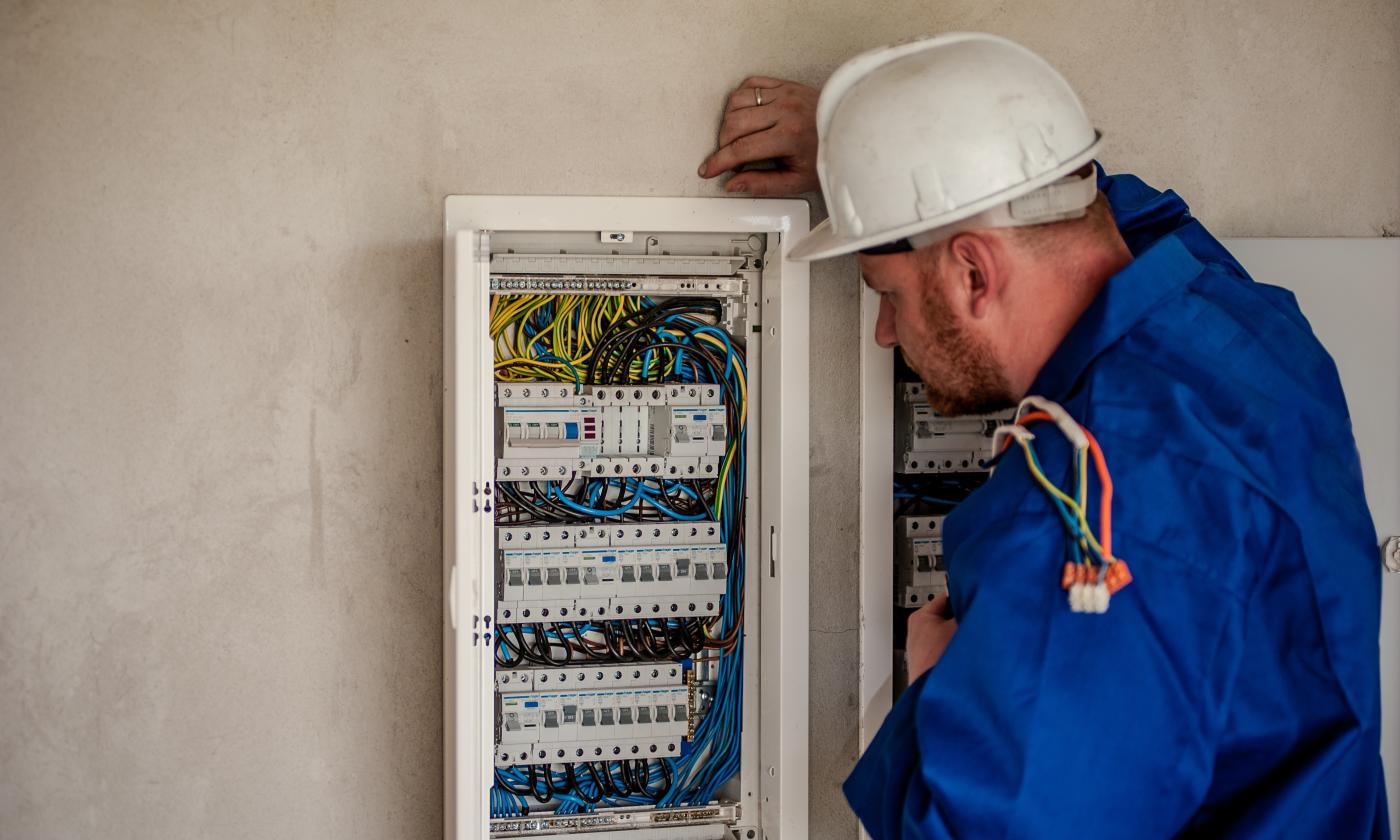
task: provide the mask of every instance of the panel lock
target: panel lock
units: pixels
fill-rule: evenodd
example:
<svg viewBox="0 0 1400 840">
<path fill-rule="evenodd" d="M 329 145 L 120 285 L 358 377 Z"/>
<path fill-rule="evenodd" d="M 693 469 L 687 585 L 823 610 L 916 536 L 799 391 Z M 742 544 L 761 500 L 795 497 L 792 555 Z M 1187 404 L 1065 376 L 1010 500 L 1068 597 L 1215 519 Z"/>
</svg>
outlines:
<svg viewBox="0 0 1400 840">
<path fill-rule="evenodd" d="M 632 243 L 634 234 L 630 231 L 600 231 L 600 242 L 625 243 Z"/>
</svg>

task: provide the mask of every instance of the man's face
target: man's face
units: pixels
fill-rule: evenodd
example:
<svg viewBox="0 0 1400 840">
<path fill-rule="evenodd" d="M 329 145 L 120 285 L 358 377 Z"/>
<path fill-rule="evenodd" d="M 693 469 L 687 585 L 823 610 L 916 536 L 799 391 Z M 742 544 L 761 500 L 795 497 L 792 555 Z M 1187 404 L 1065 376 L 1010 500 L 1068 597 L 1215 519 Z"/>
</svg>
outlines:
<svg viewBox="0 0 1400 840">
<path fill-rule="evenodd" d="M 959 276 L 946 270 L 940 244 L 917 252 L 875 256 L 859 255 L 859 265 L 865 282 L 881 296 L 875 338 L 882 347 L 898 347 L 911 368 L 918 373 L 926 387 L 932 407 L 944 416 L 984 413 L 1008 408 L 1016 402 L 993 352 L 990 341 L 956 304 L 967 292 L 958 287 Z"/>
</svg>

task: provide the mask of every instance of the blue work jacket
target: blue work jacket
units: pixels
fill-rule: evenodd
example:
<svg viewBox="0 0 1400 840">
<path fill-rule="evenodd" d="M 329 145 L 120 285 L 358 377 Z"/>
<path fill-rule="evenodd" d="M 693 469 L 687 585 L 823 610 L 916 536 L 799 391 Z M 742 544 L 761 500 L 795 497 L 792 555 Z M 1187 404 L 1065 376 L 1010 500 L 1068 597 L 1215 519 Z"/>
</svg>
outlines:
<svg viewBox="0 0 1400 840">
<path fill-rule="evenodd" d="M 1254 282 L 1173 192 L 1157 192 L 1132 175 L 1099 178 L 1134 260 L 1110 280 L 1048 361 L 1030 392 L 1061 403 L 1101 443 L 1113 480 L 1113 548 L 1135 577 L 1102 615 L 1072 613 L 1060 581 L 1067 540 L 1060 520 L 1015 446 L 990 478 L 946 519 L 944 546 L 957 631 L 939 663 L 903 694 L 844 786 L 847 798 L 873 838 L 1014 837 L 1140 838 L 1186 836 L 1367 838 L 1389 836 L 1379 741 L 1380 555 L 1339 376 L 1288 291 Z M 1035 424 L 1037 454 L 1050 479 L 1071 486 L 1070 446 L 1052 425 Z M 1089 522 L 1098 522 L 1097 486 L 1091 481 Z"/>
</svg>

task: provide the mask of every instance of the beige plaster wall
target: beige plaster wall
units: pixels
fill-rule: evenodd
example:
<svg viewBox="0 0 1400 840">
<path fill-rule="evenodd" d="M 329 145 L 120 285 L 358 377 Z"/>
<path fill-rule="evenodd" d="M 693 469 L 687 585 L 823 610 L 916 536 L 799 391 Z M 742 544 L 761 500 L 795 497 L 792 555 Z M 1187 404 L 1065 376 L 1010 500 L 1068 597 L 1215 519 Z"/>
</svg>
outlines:
<svg viewBox="0 0 1400 840">
<path fill-rule="evenodd" d="M 447 193 L 713 194 L 695 175 L 728 88 L 755 71 L 819 83 L 846 55 L 911 33 L 973 27 L 1018 37 L 1064 68 L 1109 138 L 1105 162 L 1178 189 L 1217 232 L 1234 235 L 1373 235 L 1400 230 L 1400 8 L 1393 0 L 1157 3 L 1079 2 L 558 2 L 305 1 L 0 2 L 0 834 L 7 838 L 433 837 L 440 832 L 440 202 Z M 856 286 L 850 263 L 831 263 L 813 273 L 812 836 L 852 837 L 854 822 L 835 789 L 855 758 L 856 556 Z"/>
</svg>

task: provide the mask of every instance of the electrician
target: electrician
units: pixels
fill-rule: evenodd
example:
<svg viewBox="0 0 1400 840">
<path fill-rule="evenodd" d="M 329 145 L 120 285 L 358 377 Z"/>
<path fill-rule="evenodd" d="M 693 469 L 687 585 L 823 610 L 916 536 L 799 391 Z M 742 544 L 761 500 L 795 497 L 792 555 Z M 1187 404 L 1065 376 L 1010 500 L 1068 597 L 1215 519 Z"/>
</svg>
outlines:
<svg viewBox="0 0 1400 840">
<path fill-rule="evenodd" d="M 840 67 L 821 92 L 779 79 L 753 77 L 730 96 L 715 152 L 699 170 L 707 179 L 760 160 L 776 160 L 778 169 L 738 171 L 727 191 L 759 195 L 821 190 L 831 217 L 792 247 L 791 258 L 808 261 L 857 252 L 860 273 L 881 298 L 876 339 L 898 349 L 927 386 L 934 408 L 948 415 L 1003 410 L 1030 394 L 1057 403 L 1100 443 L 1112 484 L 1113 554 L 1131 565 L 1131 578 L 1101 614 L 1071 606 L 1060 584 L 1072 521 L 1032 474 L 1031 458 L 1003 456 L 991 478 L 946 519 L 944 542 L 950 592 L 909 618 L 908 664 L 910 683 L 844 786 L 849 801 L 872 837 L 1389 836 L 1379 744 L 1379 556 L 1344 397 L 1335 367 L 1287 291 L 1254 282 L 1173 192 L 1158 192 L 1131 175 L 1105 176 L 1094 162 L 1101 141 L 1068 83 L 1038 55 L 988 34 L 954 34 L 873 50 Z M 1062 483 L 1074 469 L 1069 441 L 1050 423 L 1029 425 L 1042 474 Z M 1107 519 L 1093 494 L 1086 503 L 1089 520 Z"/>
</svg>

